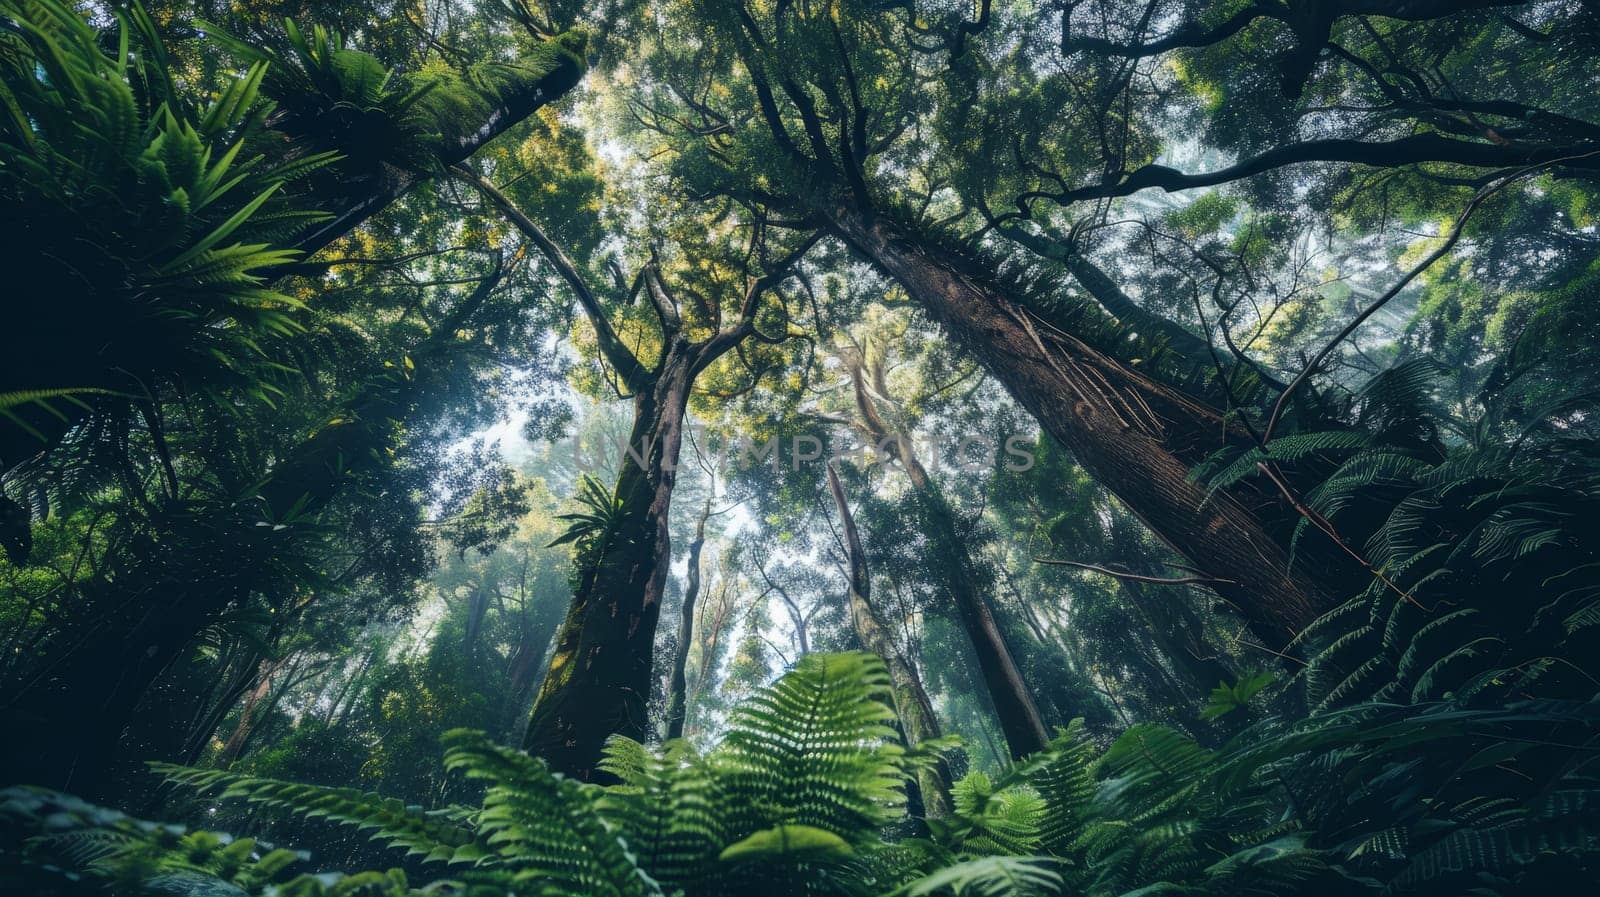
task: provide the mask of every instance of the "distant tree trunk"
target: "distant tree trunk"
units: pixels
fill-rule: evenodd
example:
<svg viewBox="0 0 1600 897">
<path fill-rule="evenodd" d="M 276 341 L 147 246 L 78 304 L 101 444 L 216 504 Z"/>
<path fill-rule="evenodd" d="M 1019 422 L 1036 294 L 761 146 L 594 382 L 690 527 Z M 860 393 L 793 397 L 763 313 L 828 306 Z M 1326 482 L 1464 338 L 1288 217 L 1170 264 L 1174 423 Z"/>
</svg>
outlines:
<svg viewBox="0 0 1600 897">
<path fill-rule="evenodd" d="M 115 746 L 150 685 L 191 647 L 200 633 L 224 612 L 270 584 L 261 580 L 261 571 L 307 529 L 300 524 L 278 528 L 257 526 L 264 513 L 275 517 L 297 507 L 302 520 L 323 510 L 346 488 L 358 484 L 386 464 L 403 422 L 413 414 L 434 369 L 443 367 L 458 345 L 457 333 L 471 322 L 499 280 L 499 270 L 468 296 L 410 355 L 416 371 L 378 376 L 349 407 L 341 422 L 326 426 L 291 449 L 272 469 L 253 500 L 208 517 L 181 507 L 113 560 L 109 574 L 91 583 L 79 600 L 94 611 L 85 625 L 63 631 L 40 651 L 32 676 L 8 689 L 0 703 L 0 719 L 6 730 L 33 733 L 29 739 L 0 739 L 0 765 L 15 782 L 60 787 L 93 797 L 120 763 Z"/>
<path fill-rule="evenodd" d="M 555 770 L 585 781 L 593 780 L 606 738 L 615 733 L 642 741 L 646 730 L 654 638 L 670 560 L 670 503 L 676 480 L 684 416 L 695 370 L 693 345 L 675 333 L 668 342 L 650 387 L 635 394 L 634 422 L 614 495 L 619 505 L 612 529 L 579 586 L 562 627 L 523 742 L 524 749 L 547 760 Z"/>
<path fill-rule="evenodd" d="M 980 672 L 1014 760 L 1044 749 L 1050 739 L 1035 702 L 1006 643 L 980 582 L 976 565 L 957 527 L 955 513 L 920 461 L 908 436 L 884 419 L 873 396 L 886 394 L 881 363 L 861 352 L 846 359 L 863 428 L 875 445 L 892 452 L 905 470 L 924 513 L 929 551 L 928 563 L 954 604 L 959 620 L 971 641 Z"/>
<path fill-rule="evenodd" d="M 881 658 L 889 670 L 897 711 L 907 743 L 912 747 L 941 736 L 941 730 L 930 699 L 918 675 L 895 642 L 883 617 L 871 601 L 871 579 L 863 546 L 836 472 L 830 464 L 828 471 L 829 486 L 841 520 L 848 554 L 849 572 L 848 596 L 854 631 L 864 647 Z M 934 766 L 919 773 L 917 782 L 922 809 L 929 819 L 949 815 L 953 805 L 950 794 L 952 774 L 942 758 Z"/>
<path fill-rule="evenodd" d="M 1267 646 L 1280 647 L 1332 604 L 1328 588 L 1291 562 L 1273 530 L 1290 512 L 1279 498 L 1250 485 L 1213 493 L 1189 478 L 1192 467 L 1229 441 L 1243 443 L 1247 438 L 1213 408 L 1149 378 L 1069 334 L 1052 329 L 1007 295 L 983 266 L 936 246 L 881 216 L 842 203 L 824 210 L 833 231 L 859 254 L 902 285 L 913 299 L 972 352 L 1045 429 L 1070 451 L 1087 472 L 1123 501 L 1151 530 L 1213 580 L 1216 591 L 1233 604 Z"/>
<path fill-rule="evenodd" d="M 473 658 L 477 656 L 483 626 L 489 606 L 489 587 L 484 583 L 480 582 L 474 585 L 468 597 L 468 613 L 463 635 L 463 648 L 466 657 Z"/>
<path fill-rule="evenodd" d="M 1232 683 L 1238 676 L 1207 649 L 1194 630 L 1199 623 L 1176 596 L 1152 595 L 1143 584 L 1127 579 L 1119 584 L 1135 610 L 1147 622 L 1153 643 L 1166 656 L 1175 672 L 1191 693 L 1205 694 L 1222 682 Z"/>
<path fill-rule="evenodd" d="M 544 631 L 539 638 L 526 628 L 512 653 L 508 666 L 508 683 L 506 704 L 503 713 L 507 737 L 514 741 L 521 738 L 526 727 L 527 714 L 544 660 L 550 633 Z"/>
<path fill-rule="evenodd" d="M 680 616 L 678 636 L 669 685 L 666 736 L 668 740 L 682 738 L 689 709 L 687 687 L 687 662 L 692 645 L 695 622 L 695 610 L 701 583 L 700 558 L 705 540 L 705 528 L 712 509 L 712 498 L 708 497 L 704 508 L 697 521 L 695 533 L 688 550 L 687 579 Z"/>
<path fill-rule="evenodd" d="M 235 726 L 223 745 L 217 760 L 218 767 L 227 767 L 241 756 L 251 733 L 258 721 L 258 712 L 271 695 L 273 678 L 283 666 L 282 659 L 273 661 L 263 660 L 259 665 L 256 684 L 247 697 Z"/>
<path fill-rule="evenodd" d="M 387 645 L 380 643 L 371 650 L 367 652 L 352 674 L 342 683 L 330 704 L 323 720 L 328 727 L 337 727 L 343 724 L 355 704 L 359 701 L 361 690 L 370 671 L 378 663 L 379 655 L 387 650 Z"/>
<path fill-rule="evenodd" d="M 238 670 L 226 679 L 226 685 L 219 696 L 203 709 L 203 715 L 186 738 L 180 757 L 180 762 L 191 765 L 199 760 L 225 715 L 236 706 L 240 697 L 249 689 L 253 676 L 259 668 L 259 651 L 251 650 L 243 663 L 236 664 Z"/>
</svg>

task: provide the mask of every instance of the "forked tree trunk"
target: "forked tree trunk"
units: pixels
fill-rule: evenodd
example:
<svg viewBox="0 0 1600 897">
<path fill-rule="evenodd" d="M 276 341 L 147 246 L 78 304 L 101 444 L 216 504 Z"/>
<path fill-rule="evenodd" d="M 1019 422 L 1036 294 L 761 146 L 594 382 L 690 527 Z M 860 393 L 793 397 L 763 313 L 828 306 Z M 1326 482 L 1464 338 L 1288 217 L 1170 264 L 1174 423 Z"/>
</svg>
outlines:
<svg viewBox="0 0 1600 897">
<path fill-rule="evenodd" d="M 682 311 L 653 263 L 641 271 L 637 281 L 656 310 L 662 335 L 659 361 L 648 368 L 616 333 L 600 300 L 577 267 L 537 224 L 488 180 L 460 166 L 457 175 L 472 184 L 534 244 L 568 284 L 596 332 L 599 350 L 635 397 L 634 422 L 615 492 L 618 508 L 596 558 L 585 558 L 577 593 L 559 632 L 556 649 L 535 703 L 524 741 L 524 749 L 547 760 L 555 770 L 584 781 L 595 779 L 606 739 L 614 733 L 640 740 L 645 732 L 655 634 L 670 560 L 669 517 L 689 393 L 699 372 L 755 332 L 754 319 L 762 294 L 782 281 L 788 266 L 812 244 L 808 240 L 775 272 L 748 281 L 737 320 L 695 343 L 685 336 Z"/>
<path fill-rule="evenodd" d="M 908 746 L 912 747 L 940 737 L 941 730 L 930 699 L 918 675 L 895 642 L 883 617 L 871 600 L 871 579 L 861 539 L 835 470 L 830 466 L 828 470 L 829 487 L 842 523 L 848 555 L 849 571 L 848 597 L 854 631 L 864 647 L 882 659 L 888 668 L 897 711 Z M 953 806 L 950 791 L 952 772 L 941 758 L 936 764 L 919 772 L 917 779 L 918 793 L 924 814 L 930 819 L 949 815 Z"/>
<path fill-rule="evenodd" d="M 1286 515 L 1278 498 L 1247 486 L 1213 493 L 1189 478 L 1192 467 L 1226 442 L 1246 439 L 1215 410 L 1143 375 L 1070 335 L 1051 329 L 1006 295 L 984 267 L 936 247 L 888 220 L 842 204 L 826 209 L 831 229 L 859 254 L 896 281 L 937 321 L 968 348 L 1053 437 L 1070 450 L 1086 471 L 1127 505 L 1158 536 L 1210 578 L 1216 591 L 1234 605 L 1269 648 L 1279 648 L 1332 604 L 1330 597 L 1305 571 L 1291 567 L 1286 550 L 1274 536 L 1271 523 Z"/>
</svg>

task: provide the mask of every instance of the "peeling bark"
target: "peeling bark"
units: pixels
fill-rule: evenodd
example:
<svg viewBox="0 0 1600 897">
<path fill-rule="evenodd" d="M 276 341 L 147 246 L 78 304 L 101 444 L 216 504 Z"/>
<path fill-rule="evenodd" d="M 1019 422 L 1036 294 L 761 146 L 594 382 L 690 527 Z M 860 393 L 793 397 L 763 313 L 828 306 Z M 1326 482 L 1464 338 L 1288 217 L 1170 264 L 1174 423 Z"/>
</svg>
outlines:
<svg viewBox="0 0 1600 897">
<path fill-rule="evenodd" d="M 1141 374 L 1068 334 L 1051 329 L 1012 299 L 980 267 L 936 249 L 891 222 L 844 204 L 828 208 L 830 228 L 855 251 L 901 284 L 930 315 L 966 346 L 1053 437 L 1071 451 L 1083 468 L 1120 499 L 1159 537 L 1217 582 L 1216 587 L 1269 646 L 1277 649 L 1332 604 L 1327 588 L 1299 568 L 1293 568 L 1271 525 L 1285 513 L 1276 498 L 1247 483 L 1231 491 L 1211 493 L 1188 477 L 1193 466 L 1227 442 L 1241 443 L 1248 438 L 1213 408 Z"/>
</svg>

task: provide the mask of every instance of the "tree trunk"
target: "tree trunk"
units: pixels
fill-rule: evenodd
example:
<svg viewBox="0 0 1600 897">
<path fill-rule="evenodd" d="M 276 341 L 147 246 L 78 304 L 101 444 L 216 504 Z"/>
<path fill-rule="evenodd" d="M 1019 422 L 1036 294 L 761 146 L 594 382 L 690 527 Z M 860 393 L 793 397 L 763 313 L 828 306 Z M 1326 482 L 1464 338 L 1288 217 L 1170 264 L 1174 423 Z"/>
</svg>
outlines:
<svg viewBox="0 0 1600 897">
<path fill-rule="evenodd" d="M 1035 702 L 1000 631 L 980 580 L 980 573 L 956 525 L 955 513 L 916 455 L 910 438 L 883 418 L 872 395 L 887 393 L 879 359 L 862 356 L 845 360 L 851 374 L 857 408 L 865 430 L 875 444 L 892 452 L 906 471 L 925 516 L 930 565 L 954 604 L 962 627 L 970 638 L 983 680 L 1014 760 L 1044 749 L 1050 739 Z"/>
<path fill-rule="evenodd" d="M 232 731 L 224 743 L 217 762 L 218 767 L 227 767 L 241 756 L 250 732 L 256 723 L 257 711 L 271 694 L 273 677 L 282 666 L 282 660 L 270 661 L 264 660 L 260 663 L 257 682 L 246 699 L 238 720 Z"/>
<path fill-rule="evenodd" d="M 828 471 L 829 486 L 842 522 L 848 554 L 849 568 L 848 596 L 853 628 L 862 645 L 883 660 L 889 671 L 897 712 L 909 747 L 940 737 L 941 730 L 930 699 L 916 672 L 895 643 L 888 626 L 871 600 L 871 580 L 861 540 L 835 471 L 830 464 Z M 923 811 L 929 819 L 947 816 L 952 808 L 950 789 L 952 774 L 942 758 L 933 767 L 920 770 L 917 783 Z"/>
<path fill-rule="evenodd" d="M 535 704 L 523 744 L 525 750 L 548 761 L 554 770 L 584 781 L 595 780 L 605 741 L 614 733 L 639 740 L 645 736 L 654 639 L 670 558 L 670 506 L 681 445 L 683 421 L 696 368 L 696 346 L 674 333 L 668 342 L 650 388 L 636 393 L 633 427 L 614 494 L 620 509 L 598 555 L 586 570 L 558 636 L 556 648 Z"/>
<path fill-rule="evenodd" d="M 1248 485 L 1214 493 L 1189 478 L 1192 467 L 1227 442 L 1247 439 L 1212 408 L 1154 381 L 1066 333 L 1050 328 L 1009 297 L 982 266 L 932 245 L 882 217 L 840 204 L 827 210 L 832 230 L 858 253 L 896 281 L 980 361 L 1076 460 L 1170 546 L 1214 580 L 1215 590 L 1233 604 L 1270 648 L 1282 646 L 1333 602 L 1306 572 L 1290 566 L 1286 549 L 1273 537 L 1271 524 L 1286 514 L 1276 495 L 1264 494 Z"/>
<path fill-rule="evenodd" d="M 514 741 L 522 736 L 534 691 L 538 681 L 538 673 L 542 668 L 550 633 L 546 631 L 536 634 L 528 627 L 524 627 L 523 634 L 512 654 L 508 668 L 508 684 L 506 704 L 502 712 L 507 739 Z"/>
<path fill-rule="evenodd" d="M 668 740 L 682 738 L 689 709 L 687 699 L 687 663 L 692 643 L 695 620 L 695 609 L 701 584 L 700 559 L 705 540 L 705 528 L 711 512 L 712 498 L 708 496 L 705 506 L 697 522 L 695 534 L 688 551 L 687 581 L 681 609 L 678 636 L 669 686 L 666 734 Z"/>
<path fill-rule="evenodd" d="M 228 678 L 220 696 L 203 709 L 203 714 L 185 740 L 179 759 L 184 765 L 192 765 L 200 759 L 226 714 L 236 706 L 241 696 L 249 689 L 253 676 L 259 668 L 259 652 L 251 650 L 244 663 L 238 665 L 238 672 Z"/>
</svg>

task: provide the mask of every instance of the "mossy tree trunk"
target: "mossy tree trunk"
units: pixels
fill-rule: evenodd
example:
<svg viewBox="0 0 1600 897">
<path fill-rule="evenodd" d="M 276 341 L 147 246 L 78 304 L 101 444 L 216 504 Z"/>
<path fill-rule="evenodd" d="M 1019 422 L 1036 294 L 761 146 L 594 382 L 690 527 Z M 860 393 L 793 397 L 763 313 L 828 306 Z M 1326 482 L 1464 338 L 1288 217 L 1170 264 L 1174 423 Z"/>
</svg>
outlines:
<svg viewBox="0 0 1600 897">
<path fill-rule="evenodd" d="M 522 744 L 527 751 L 548 761 L 554 769 L 584 781 L 593 780 L 606 738 L 616 733 L 642 741 L 646 731 L 654 640 L 670 559 L 670 508 L 693 369 L 691 344 L 679 336 L 670 342 L 650 387 L 634 397 L 634 422 L 614 494 L 617 504 L 613 524 L 582 577 L 562 626 Z"/>
<path fill-rule="evenodd" d="M 916 671 L 895 641 L 885 620 L 871 600 L 871 577 L 862 542 L 835 470 L 830 465 L 828 472 L 829 486 L 841 520 L 848 557 L 849 571 L 848 596 L 853 628 L 863 647 L 880 657 L 888 667 L 897 712 L 905 739 L 910 747 L 941 737 L 941 729 L 931 701 Z M 926 818 L 937 818 L 949 815 L 953 806 L 950 791 L 952 772 L 941 758 L 936 764 L 920 771 L 917 778 L 918 796 Z"/>
<path fill-rule="evenodd" d="M 928 543 L 929 563 L 956 611 L 959 622 L 971 641 L 983 680 L 1012 757 L 1018 759 L 1043 749 L 1050 740 L 1031 692 L 1024 680 L 995 618 L 986 593 L 989 588 L 958 527 L 955 512 L 918 457 L 908 434 L 885 418 L 875 396 L 887 395 L 882 360 L 870 347 L 849 352 L 844 360 L 850 375 L 860 430 L 873 446 L 889 452 L 904 468 L 923 513 L 924 535 Z"/>
<path fill-rule="evenodd" d="M 534 245 L 568 285 L 595 332 L 598 351 L 634 400 L 634 420 L 613 496 L 616 506 L 598 546 L 580 551 L 577 591 L 561 628 L 523 740 L 524 749 L 547 760 L 554 770 L 584 781 L 596 780 L 605 742 L 612 734 L 644 738 L 656 631 L 671 554 L 669 519 L 688 400 L 696 378 L 704 369 L 751 337 L 778 344 L 788 337 L 759 335 L 754 321 L 762 297 L 788 276 L 788 271 L 815 239 L 806 241 L 759 277 L 747 277 L 743 295 L 736 298 L 737 313 L 724 322 L 719 315 L 711 335 L 696 341 L 686 335 L 683 311 L 653 260 L 635 278 L 653 308 L 660 334 L 659 357 L 648 365 L 625 344 L 611 324 L 605 304 L 576 265 L 517 204 L 485 178 L 461 165 L 455 174 L 475 187 Z"/>
</svg>

